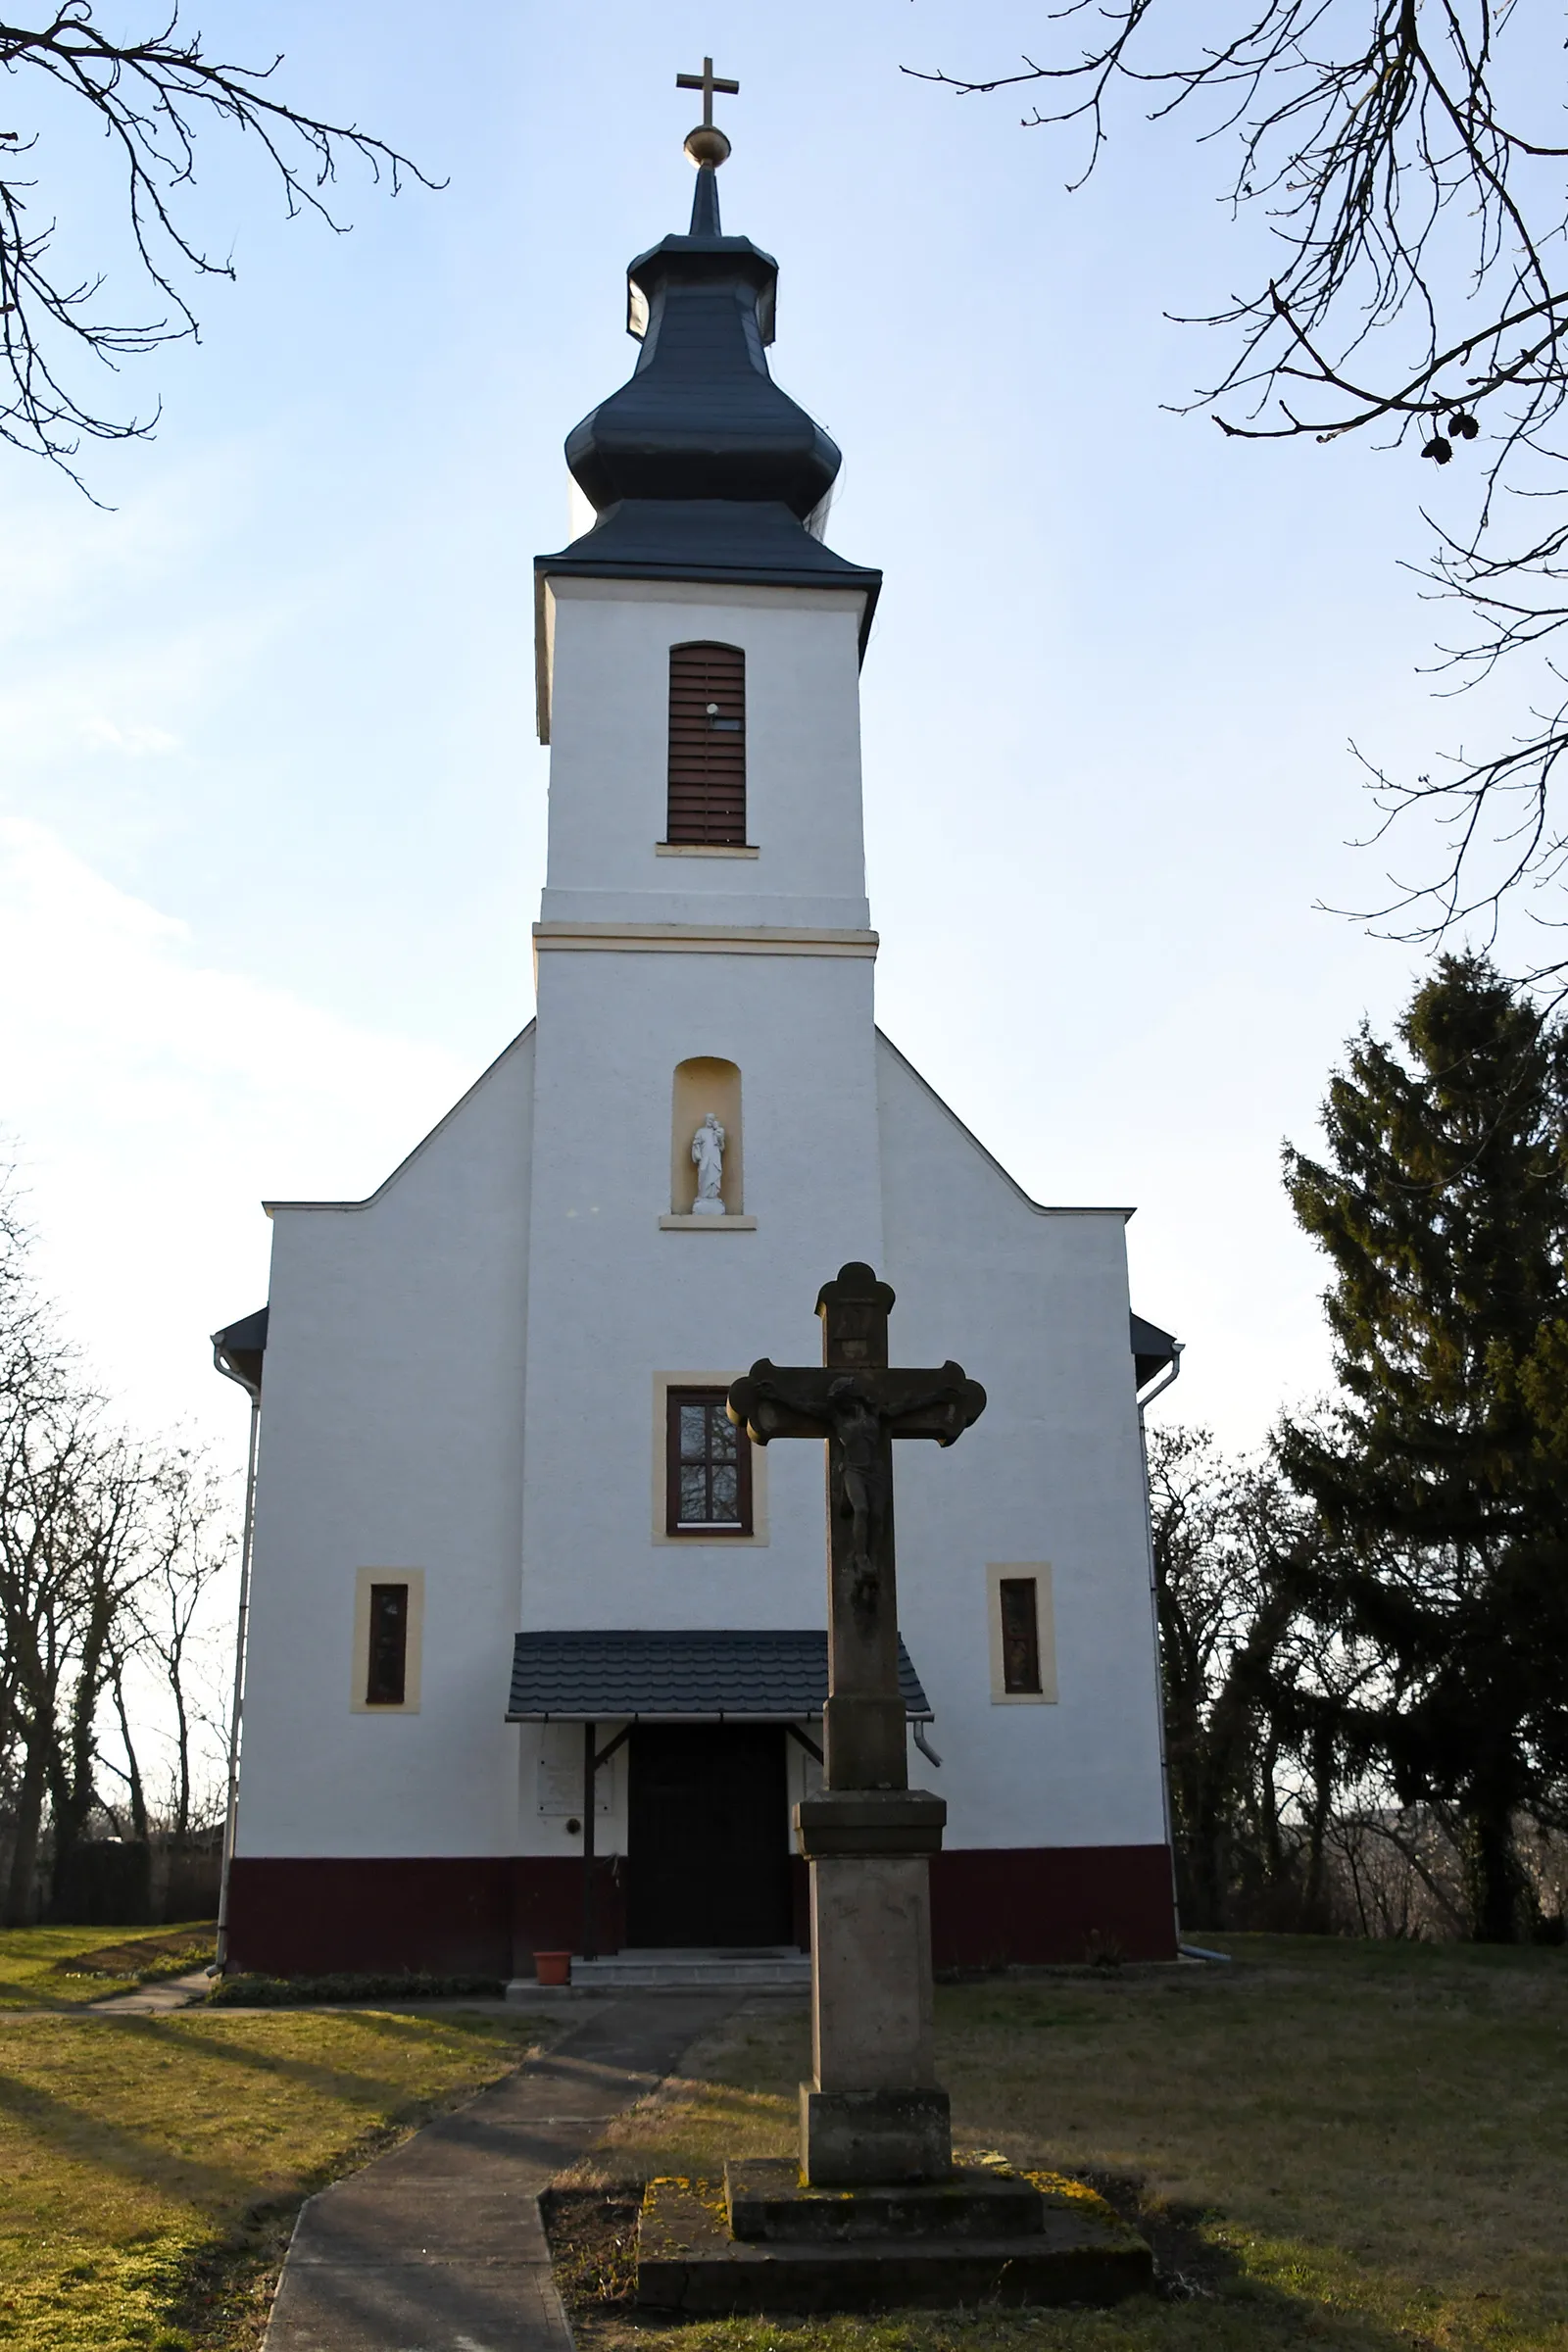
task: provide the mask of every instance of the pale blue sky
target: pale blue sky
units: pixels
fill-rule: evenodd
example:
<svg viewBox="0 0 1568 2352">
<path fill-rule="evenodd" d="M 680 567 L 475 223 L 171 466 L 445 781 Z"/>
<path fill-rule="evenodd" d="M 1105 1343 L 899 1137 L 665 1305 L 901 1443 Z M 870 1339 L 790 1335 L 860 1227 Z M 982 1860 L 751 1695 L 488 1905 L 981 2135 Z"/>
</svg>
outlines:
<svg viewBox="0 0 1568 2352">
<path fill-rule="evenodd" d="M 687 217 L 689 98 L 671 84 L 708 50 L 744 87 L 721 111 L 736 147 L 721 183 L 726 225 L 774 251 L 782 268 L 775 371 L 847 452 L 831 541 L 888 577 L 863 679 L 868 850 L 882 1025 L 1037 1199 L 1130 1203 L 1135 1303 L 1189 1343 L 1176 1408 L 1243 1444 L 1326 1374 L 1317 1261 L 1294 1229 L 1277 1181 L 1281 1136 L 1307 1142 L 1330 1061 L 1364 1008 L 1386 1023 L 1419 959 L 1311 906 L 1374 894 L 1382 864 L 1342 846 L 1368 814 L 1346 742 L 1420 766 L 1454 729 L 1416 672 L 1431 623 L 1397 559 L 1418 554 L 1432 467 L 1356 447 L 1252 450 L 1162 410 L 1216 367 L 1213 340 L 1163 320 L 1243 281 L 1247 249 L 1215 199 L 1220 172 L 1183 133 L 1129 129 L 1086 192 L 1065 195 L 1066 162 L 1006 99 L 960 102 L 900 76 L 900 63 L 1004 67 L 1039 30 L 1038 5 L 858 0 L 858 6 L 471 0 L 459 19 L 401 0 L 213 0 L 190 18 L 231 57 L 286 50 L 288 90 L 408 146 L 450 188 L 389 201 L 347 183 L 348 237 L 282 220 L 271 187 L 229 146 L 206 145 L 197 202 L 240 281 L 204 290 L 204 344 L 130 366 L 111 395 L 165 408 L 157 441 L 89 455 L 104 514 L 40 466 L 0 454 L 0 1075 L 53 1285 L 105 1377 L 144 1418 L 192 1420 L 238 1453 L 244 1410 L 209 1370 L 206 1334 L 266 1297 L 264 1197 L 363 1195 L 532 1014 L 528 933 L 542 877 L 545 761 L 532 731 L 530 558 L 567 537 L 564 434 L 626 374 L 624 264 Z M 61 119 L 42 154 L 91 180 L 102 159 Z"/>
</svg>

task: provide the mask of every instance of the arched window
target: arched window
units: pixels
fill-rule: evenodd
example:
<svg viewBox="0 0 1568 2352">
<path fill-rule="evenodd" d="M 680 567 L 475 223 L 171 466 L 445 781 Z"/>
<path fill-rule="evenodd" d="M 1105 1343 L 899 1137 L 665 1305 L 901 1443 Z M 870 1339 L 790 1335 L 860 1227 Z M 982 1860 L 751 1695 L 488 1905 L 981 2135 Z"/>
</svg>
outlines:
<svg viewBox="0 0 1568 2352">
<path fill-rule="evenodd" d="M 700 641 L 670 648 L 667 843 L 740 848 L 746 841 L 745 657 L 741 648 Z"/>
</svg>

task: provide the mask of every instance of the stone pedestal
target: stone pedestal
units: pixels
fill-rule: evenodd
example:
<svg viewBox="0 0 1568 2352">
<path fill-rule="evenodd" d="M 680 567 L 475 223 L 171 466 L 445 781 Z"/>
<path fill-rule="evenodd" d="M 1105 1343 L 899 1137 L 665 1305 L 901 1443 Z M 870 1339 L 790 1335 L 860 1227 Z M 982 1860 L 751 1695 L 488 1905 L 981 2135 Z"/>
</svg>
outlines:
<svg viewBox="0 0 1568 2352">
<path fill-rule="evenodd" d="M 792 2160 L 731 2162 L 723 2181 L 662 2179 L 649 2183 L 639 2224 L 637 2303 L 689 2318 L 740 2313 L 799 2314 L 999 2303 L 1013 2305 L 1104 2304 L 1149 2289 L 1154 2280 L 1151 2250 L 1099 2197 L 1076 2181 L 1044 2173 L 1020 2175 L 995 2160 L 956 2167 L 943 2182 L 844 2191 L 803 2186 Z"/>
<path fill-rule="evenodd" d="M 812 1951 L 812 2081 L 801 2086 L 801 2172 L 812 2187 L 942 2180 L 952 2172 L 950 2103 L 935 2080 L 928 1855 L 940 1847 L 945 1802 L 922 1790 L 827 1791 L 796 1806 L 797 1838 L 809 1867 Z"/>
<path fill-rule="evenodd" d="M 952 2174 L 951 2119 L 949 2095 L 938 2087 L 905 2087 L 874 2091 L 821 2089 L 804 2082 L 800 2086 L 802 2176 L 813 2187 L 851 2188 L 873 2184 L 915 2184 L 939 2181 Z"/>
</svg>

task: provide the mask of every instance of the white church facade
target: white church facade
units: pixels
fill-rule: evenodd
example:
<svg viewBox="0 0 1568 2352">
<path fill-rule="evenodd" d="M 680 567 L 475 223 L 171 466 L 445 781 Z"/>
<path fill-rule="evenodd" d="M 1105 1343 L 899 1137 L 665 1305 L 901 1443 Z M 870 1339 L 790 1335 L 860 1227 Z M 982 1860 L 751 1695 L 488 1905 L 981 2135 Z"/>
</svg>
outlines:
<svg viewBox="0 0 1568 2352">
<path fill-rule="evenodd" d="M 721 234 L 712 166 L 700 169 L 693 221 L 630 267 L 637 371 L 566 443 L 597 524 L 536 569 L 538 723 L 550 750 L 548 872 L 536 937 L 537 1016 L 368 1200 L 275 1202 L 269 1307 L 215 1335 L 217 1361 L 260 1397 L 242 1756 L 228 1904 L 229 1964 L 284 1972 L 379 1967 L 526 1976 L 538 1950 L 805 1944 L 804 1867 L 791 1855 L 790 1804 L 814 1784 L 826 1685 L 823 1465 L 813 1445 L 752 1448 L 723 1412 L 724 1390 L 754 1359 L 815 1360 L 817 1289 L 853 1259 L 894 1285 L 893 1361 L 964 1364 L 990 1401 L 959 1446 L 897 1448 L 898 1583 L 912 1778 L 948 1800 L 946 1845 L 931 1869 L 937 1965 L 1080 1958 L 1093 1939 L 1140 1958 L 1176 1948 L 1138 1392 L 1174 1363 L 1175 1343 L 1129 1313 L 1123 1208 L 1047 1208 L 1027 1198 L 876 1028 L 860 805 L 858 676 L 880 575 L 840 559 L 817 533 L 839 452 L 767 374 L 775 264 L 746 239 Z"/>
</svg>

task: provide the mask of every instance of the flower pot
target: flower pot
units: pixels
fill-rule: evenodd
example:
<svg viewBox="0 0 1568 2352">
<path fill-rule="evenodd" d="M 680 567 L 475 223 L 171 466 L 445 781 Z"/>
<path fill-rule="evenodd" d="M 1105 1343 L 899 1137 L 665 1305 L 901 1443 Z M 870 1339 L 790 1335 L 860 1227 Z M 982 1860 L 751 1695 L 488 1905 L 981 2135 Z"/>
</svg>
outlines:
<svg viewBox="0 0 1568 2352">
<path fill-rule="evenodd" d="M 538 1984 L 547 1986 L 564 1986 L 569 1984 L 571 1955 L 569 1951 L 539 1951 L 534 1954 Z"/>
</svg>

